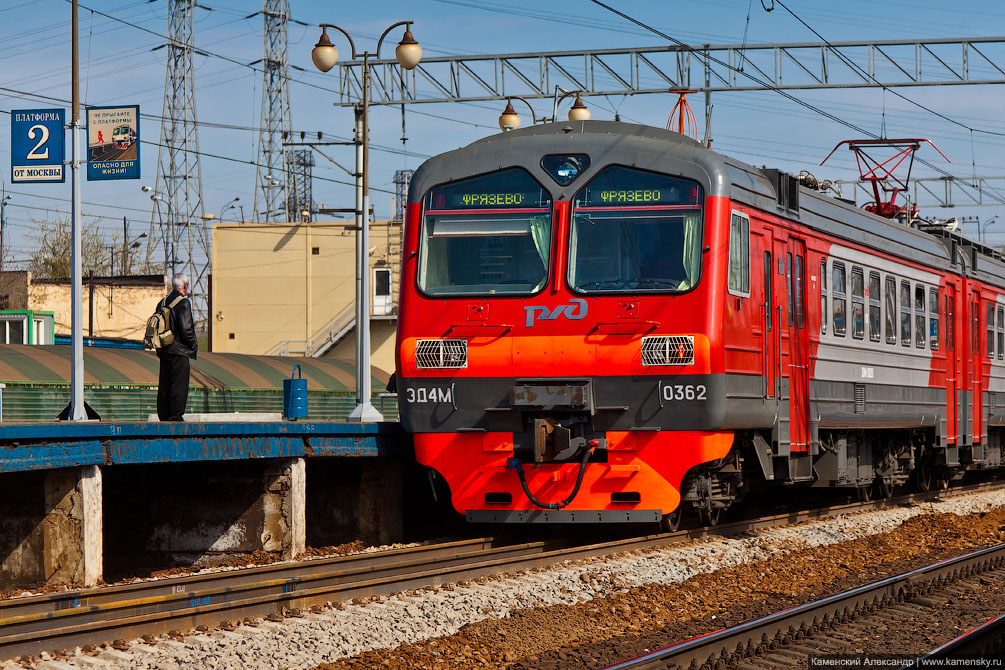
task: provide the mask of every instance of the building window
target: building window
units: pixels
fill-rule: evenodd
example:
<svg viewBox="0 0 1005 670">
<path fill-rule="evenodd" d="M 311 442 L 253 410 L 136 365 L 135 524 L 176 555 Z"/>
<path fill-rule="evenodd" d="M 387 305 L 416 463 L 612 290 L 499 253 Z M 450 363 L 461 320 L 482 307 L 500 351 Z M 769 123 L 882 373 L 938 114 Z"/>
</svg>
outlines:
<svg viewBox="0 0 1005 670">
<path fill-rule="evenodd" d="M 911 296 L 910 283 L 902 280 L 900 294 L 901 332 L 901 344 L 906 347 L 910 347 L 912 343 L 911 332 Z"/>
<path fill-rule="evenodd" d="M 0 336 L 2 336 L 2 342 L 6 344 L 26 344 L 25 334 L 26 335 L 25 324 L 28 318 L 24 316 L 17 316 L 15 317 L 9 317 L 0 319 Z"/>
<path fill-rule="evenodd" d="M 832 268 L 832 284 L 833 298 L 832 302 L 833 310 L 833 331 L 836 336 L 844 337 L 846 330 L 846 272 L 843 263 L 834 262 Z"/>
<path fill-rule="evenodd" d="M 897 329 L 896 318 L 897 313 L 896 298 L 896 279 L 888 275 L 885 280 L 885 339 L 887 344 L 896 345 L 897 339 Z"/>
<path fill-rule="evenodd" d="M 930 347 L 933 352 L 939 350 L 939 298 L 938 289 L 929 288 L 929 323 Z"/>
<path fill-rule="evenodd" d="M 749 297 L 750 291 L 749 219 L 738 212 L 734 211 L 731 216 L 729 262 L 728 273 L 728 289 L 729 293 L 743 297 Z"/>
<path fill-rule="evenodd" d="M 862 268 L 853 266 L 851 273 L 851 305 L 852 335 L 854 339 L 863 339 L 865 330 L 864 315 L 864 273 Z"/>
</svg>

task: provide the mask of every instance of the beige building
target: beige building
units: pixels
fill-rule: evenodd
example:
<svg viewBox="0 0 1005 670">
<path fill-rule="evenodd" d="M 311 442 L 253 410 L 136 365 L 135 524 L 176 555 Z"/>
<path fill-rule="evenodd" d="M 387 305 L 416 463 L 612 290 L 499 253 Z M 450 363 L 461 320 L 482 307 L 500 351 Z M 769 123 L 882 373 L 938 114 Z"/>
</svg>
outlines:
<svg viewBox="0 0 1005 670">
<path fill-rule="evenodd" d="M 84 278 L 82 286 L 83 334 L 88 337 L 119 338 L 140 341 L 143 337 L 147 319 L 153 311 L 158 301 L 166 295 L 164 275 L 142 275 Z M 54 318 L 54 334 L 71 334 L 71 289 L 69 280 L 34 280 L 30 271 L 7 271 L 0 274 L 0 309 L 43 311 L 53 312 Z"/>
<path fill-rule="evenodd" d="M 215 223 L 212 235 L 212 351 L 251 354 L 335 356 L 345 360 L 354 360 L 355 246 L 354 223 L 344 222 L 278 223 L 244 223 Z M 394 338 L 401 231 L 401 223 L 383 221 L 370 223 L 371 350 L 373 366 L 387 373 L 394 371 Z"/>
</svg>

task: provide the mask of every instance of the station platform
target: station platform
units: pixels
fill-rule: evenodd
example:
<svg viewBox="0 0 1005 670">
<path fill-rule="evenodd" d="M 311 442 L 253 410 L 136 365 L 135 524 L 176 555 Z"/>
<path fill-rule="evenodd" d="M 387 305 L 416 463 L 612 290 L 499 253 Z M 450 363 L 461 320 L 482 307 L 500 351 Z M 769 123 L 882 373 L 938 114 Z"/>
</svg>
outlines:
<svg viewBox="0 0 1005 670">
<path fill-rule="evenodd" d="M 137 566 L 207 565 L 265 551 L 283 559 L 297 558 L 309 547 L 322 547 L 360 540 L 367 544 L 385 544 L 402 540 L 405 471 L 413 464 L 410 436 L 395 422 L 365 424 L 310 421 L 209 421 L 192 422 L 83 422 L 0 424 L 0 593 L 16 588 L 56 585 L 88 586 L 135 573 Z"/>
<path fill-rule="evenodd" d="M 270 422 L 209 421 L 188 423 L 131 422 L 121 423 L 98 422 L 33 424 L 0 424 L 0 473 L 95 465 L 124 465 L 277 458 L 332 457 L 398 457 L 408 440 L 398 423 Z"/>
</svg>

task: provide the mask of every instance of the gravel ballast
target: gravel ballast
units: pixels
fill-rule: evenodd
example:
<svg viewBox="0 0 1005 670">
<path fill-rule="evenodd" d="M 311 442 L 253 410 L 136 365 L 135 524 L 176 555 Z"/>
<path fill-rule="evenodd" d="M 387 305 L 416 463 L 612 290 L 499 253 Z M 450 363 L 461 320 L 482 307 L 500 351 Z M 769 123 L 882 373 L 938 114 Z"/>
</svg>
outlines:
<svg viewBox="0 0 1005 670">
<path fill-rule="evenodd" d="M 821 590 L 850 575 L 873 579 L 883 575 L 862 573 L 864 555 L 879 563 L 895 549 L 876 549 L 884 535 L 904 534 L 892 545 L 906 557 L 924 561 L 935 551 L 990 543 L 1004 537 L 1005 492 L 986 492 L 914 506 L 865 513 L 761 532 L 745 538 L 699 540 L 668 548 L 570 564 L 494 579 L 437 588 L 365 603 L 350 604 L 315 614 L 192 636 L 150 644 L 133 640 L 127 650 L 100 650 L 44 660 L 37 667 L 55 669 L 97 667 L 172 669 L 187 667 L 241 668 L 312 667 L 329 663 L 331 668 L 396 667 L 549 667 L 552 659 L 560 666 L 571 660 L 562 648 L 658 628 L 677 615 L 707 618 L 712 629 L 725 623 L 710 610 L 712 599 L 690 597 L 698 602 L 668 600 L 664 592 L 662 609 L 650 602 L 655 591 L 677 588 L 686 581 L 708 581 L 707 590 L 724 590 L 724 581 L 708 577 L 715 572 L 757 571 L 728 584 L 741 600 L 745 593 L 753 605 L 772 599 L 764 584 L 777 567 L 791 564 L 804 555 L 821 554 L 817 562 L 781 578 L 794 585 L 801 579 Z M 953 529 L 966 525 L 949 517 L 988 518 L 980 537 L 966 537 Z M 580 609 L 589 622 L 574 631 L 560 622 Z M 863 547 L 842 554 L 838 543 L 857 543 Z M 523 619 L 540 617 L 546 611 L 543 620 L 513 629 Z M 583 657 L 567 667 L 590 665 Z M 731 616 L 754 614 L 749 608 Z"/>
</svg>

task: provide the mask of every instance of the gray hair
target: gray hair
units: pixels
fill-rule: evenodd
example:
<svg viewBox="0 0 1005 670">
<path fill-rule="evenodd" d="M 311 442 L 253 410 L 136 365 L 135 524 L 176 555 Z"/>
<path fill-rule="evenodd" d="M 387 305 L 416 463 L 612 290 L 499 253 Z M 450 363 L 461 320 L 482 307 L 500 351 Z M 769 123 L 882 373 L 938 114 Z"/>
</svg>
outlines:
<svg viewBox="0 0 1005 670">
<path fill-rule="evenodd" d="M 189 284 L 189 280 L 187 276 L 183 273 L 178 273 L 173 276 L 172 281 L 172 285 L 175 290 L 179 290 L 185 287 Z"/>
</svg>

